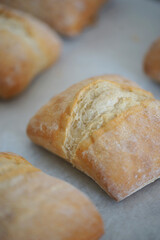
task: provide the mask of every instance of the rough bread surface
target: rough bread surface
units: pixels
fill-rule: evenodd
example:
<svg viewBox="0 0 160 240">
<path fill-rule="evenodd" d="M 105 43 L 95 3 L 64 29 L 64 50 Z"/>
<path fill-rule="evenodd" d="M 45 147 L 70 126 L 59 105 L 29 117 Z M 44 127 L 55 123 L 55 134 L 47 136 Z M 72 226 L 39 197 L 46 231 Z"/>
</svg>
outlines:
<svg viewBox="0 0 160 240">
<path fill-rule="evenodd" d="M 111 196 L 118 201 L 123 199 L 144 186 L 158 178 L 160 173 L 159 159 L 160 153 L 160 102 L 154 99 L 152 94 L 142 89 L 132 82 L 115 75 L 107 75 L 88 79 L 72 86 L 68 89 L 51 99 L 48 104 L 41 108 L 35 116 L 30 121 L 27 130 L 27 132 L 32 141 L 69 161 L 76 167 L 91 177 Z"/>
<path fill-rule="evenodd" d="M 80 141 L 92 134 L 92 132 L 98 129 L 102 126 L 107 124 L 111 120 L 113 119 L 128 109 L 133 106 L 138 105 L 143 101 L 149 97 L 142 93 L 135 90 L 131 91 L 130 89 L 121 88 L 112 82 L 106 82 L 99 80 L 95 84 L 90 86 L 82 95 L 80 95 L 74 108 L 71 117 L 72 119 L 67 130 L 67 135 L 65 143 L 65 150 L 67 154 L 68 158 L 72 159 Z"/>
</svg>

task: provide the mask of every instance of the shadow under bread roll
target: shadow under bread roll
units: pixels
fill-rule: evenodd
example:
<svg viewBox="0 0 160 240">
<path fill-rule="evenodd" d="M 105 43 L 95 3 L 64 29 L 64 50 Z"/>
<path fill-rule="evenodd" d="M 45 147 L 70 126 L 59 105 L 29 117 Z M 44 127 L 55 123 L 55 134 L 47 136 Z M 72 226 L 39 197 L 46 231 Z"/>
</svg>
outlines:
<svg viewBox="0 0 160 240">
<path fill-rule="evenodd" d="M 0 98 L 7 99 L 11 98 L 20 93 L 25 89 L 37 74 L 46 69 L 50 66 L 56 61 L 60 54 L 61 49 L 61 45 L 59 37 L 46 25 L 32 17 L 22 12 L 11 9 L 0 4 Z"/>
<path fill-rule="evenodd" d="M 123 199 L 160 177 L 160 101 L 156 100 L 151 93 L 144 90 L 139 87 L 134 83 L 119 76 L 113 75 L 106 75 L 104 76 L 96 77 L 82 81 L 72 86 L 63 92 L 54 97 L 35 114 L 28 124 L 27 133 L 31 140 L 37 144 L 62 157 L 96 181 L 111 197 L 118 201 Z"/>
<path fill-rule="evenodd" d="M 98 240 L 103 233 L 103 225 L 101 217 L 95 207 L 84 194 L 69 184 L 61 180 L 52 177 L 42 172 L 33 166 L 23 158 L 13 153 L 0 153 L 0 239 L 3 240 L 77 240 Z"/>
<path fill-rule="evenodd" d="M 98 13 L 99 10 L 103 3 L 108 0 L 33 0 L 0 0 L 0 2 L 10 6 L 18 9 L 23 10 L 34 15 L 47 23 L 57 31 L 62 34 L 68 36 L 74 36 L 78 34 L 87 26 L 92 23 Z"/>
</svg>

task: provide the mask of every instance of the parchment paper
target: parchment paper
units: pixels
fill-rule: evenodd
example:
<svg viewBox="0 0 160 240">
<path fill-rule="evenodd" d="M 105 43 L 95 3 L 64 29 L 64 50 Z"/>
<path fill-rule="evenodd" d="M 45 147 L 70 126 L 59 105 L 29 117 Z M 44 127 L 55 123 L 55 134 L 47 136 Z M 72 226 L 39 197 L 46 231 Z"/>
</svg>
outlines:
<svg viewBox="0 0 160 240">
<path fill-rule="evenodd" d="M 160 180 L 148 186 L 119 203 L 117 203 L 108 197 L 103 190 L 87 176 L 75 169 L 67 162 L 30 142 L 25 133 L 26 125 L 35 112 L 53 96 L 75 83 L 86 78 L 97 75 L 108 73 L 120 74 L 136 82 L 144 88 L 151 91 L 157 98 L 160 98 L 160 85 L 153 82 L 144 75 L 142 68 L 143 56 L 150 45 L 160 34 L 160 1 L 152 0 L 111 0 L 104 8 L 101 13 L 98 22 L 78 37 L 73 39 L 63 39 L 64 43 L 63 53 L 59 61 L 50 69 L 36 78 L 27 90 L 20 96 L 10 101 L 0 101 L 0 151 L 9 151 L 14 152 L 23 156 L 33 164 L 40 168 L 47 173 L 56 177 L 66 180 L 87 194 L 95 204 L 102 215 L 105 226 L 105 234 L 102 240 L 160 240 Z"/>
</svg>

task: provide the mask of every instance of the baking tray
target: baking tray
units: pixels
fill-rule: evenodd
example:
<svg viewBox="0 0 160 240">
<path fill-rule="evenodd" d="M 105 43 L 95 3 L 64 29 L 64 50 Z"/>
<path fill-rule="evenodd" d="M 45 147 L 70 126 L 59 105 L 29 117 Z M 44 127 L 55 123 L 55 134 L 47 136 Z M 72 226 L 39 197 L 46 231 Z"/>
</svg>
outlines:
<svg viewBox="0 0 160 240">
<path fill-rule="evenodd" d="M 105 234 L 101 240 L 160 240 L 160 181 L 158 180 L 124 200 L 118 203 L 108 197 L 106 193 L 93 181 L 88 177 L 73 167 L 62 159 L 35 145 L 27 138 L 25 131 L 28 122 L 35 112 L 53 96 L 58 93 L 64 90 L 71 85 L 79 81 L 89 77 L 108 73 L 119 74 L 136 82 L 144 88 L 151 91 L 156 97 L 160 99 L 160 85 L 153 82 L 143 74 L 142 64 L 144 55 L 150 45 L 160 34 L 160 1 L 148 0 L 111 0 L 102 10 L 98 21 L 90 28 L 83 32 L 83 34 L 73 39 L 63 39 L 64 44 L 62 56 L 58 62 L 50 69 L 36 78 L 27 90 L 20 96 L 10 101 L 0 101 L 0 151 L 9 151 L 14 152 L 23 156 L 33 164 L 49 174 L 67 181 L 88 195 L 95 204 L 102 215 L 105 226 Z"/>
</svg>

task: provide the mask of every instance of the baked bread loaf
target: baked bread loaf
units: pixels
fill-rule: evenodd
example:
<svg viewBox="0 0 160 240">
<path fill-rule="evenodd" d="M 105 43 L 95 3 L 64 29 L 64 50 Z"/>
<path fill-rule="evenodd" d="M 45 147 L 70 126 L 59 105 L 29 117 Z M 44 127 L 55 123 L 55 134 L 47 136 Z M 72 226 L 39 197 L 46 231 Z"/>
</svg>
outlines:
<svg viewBox="0 0 160 240">
<path fill-rule="evenodd" d="M 158 82 L 160 82 L 160 38 L 158 38 L 152 45 L 148 51 L 145 57 L 144 62 L 144 70 L 148 76 L 152 78 L 154 80 Z"/>
<path fill-rule="evenodd" d="M 85 195 L 69 184 L 65 182 L 47 175 L 42 172 L 38 169 L 34 167 L 28 162 L 20 156 L 10 153 L 0 153 L 0 239 L 3 240 L 92 240 L 97 240 L 103 234 L 103 225 L 101 217 L 94 206 Z"/>
<path fill-rule="evenodd" d="M 23 10 L 32 14 L 44 21 L 63 35 L 72 36 L 79 34 L 82 30 L 94 20 L 99 10 L 99 9 L 106 0 L 44 0 L 26 0 L 28 1 L 22 0 L 0 0 L 0 2 L 8 5 L 15 8 Z"/>
<path fill-rule="evenodd" d="M 64 158 L 93 179 L 112 197 L 118 201 L 122 200 L 133 193 L 156 179 L 160 176 L 160 102 L 154 99 L 151 93 L 141 89 L 131 82 L 125 79 L 115 75 L 107 75 L 93 78 L 78 83 L 53 98 L 43 107 L 38 112 L 30 121 L 27 129 L 27 133 L 31 140 L 35 143 Z"/>
<path fill-rule="evenodd" d="M 7 99 L 13 97 L 23 91 L 35 76 L 43 70 L 47 68 L 56 61 L 60 53 L 60 41 L 56 33 L 52 32 L 49 27 L 38 21 L 30 16 L 18 11 L 12 10 L 0 4 L 0 98 Z"/>
</svg>

